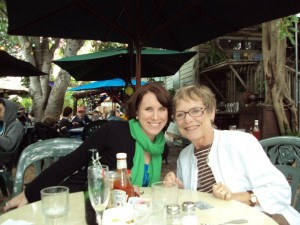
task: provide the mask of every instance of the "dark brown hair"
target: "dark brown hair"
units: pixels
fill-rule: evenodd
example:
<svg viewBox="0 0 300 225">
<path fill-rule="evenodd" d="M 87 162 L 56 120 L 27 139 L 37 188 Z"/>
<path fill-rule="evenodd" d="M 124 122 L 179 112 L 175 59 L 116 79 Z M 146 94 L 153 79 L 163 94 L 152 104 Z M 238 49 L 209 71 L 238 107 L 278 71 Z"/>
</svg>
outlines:
<svg viewBox="0 0 300 225">
<path fill-rule="evenodd" d="M 64 117 L 68 117 L 72 112 L 73 111 L 71 107 L 67 106 L 66 106 L 63 111 L 63 115 Z"/>
<path fill-rule="evenodd" d="M 57 119 L 55 117 L 51 116 L 45 116 L 42 121 L 43 123 L 51 127 L 55 127 L 57 123 Z"/>
<path fill-rule="evenodd" d="M 128 119 L 129 120 L 135 118 L 136 118 L 136 113 L 145 94 L 149 92 L 154 93 L 157 99 L 163 107 L 167 108 L 168 112 L 168 121 L 170 121 L 172 117 L 172 97 L 169 93 L 161 84 L 153 82 L 152 82 L 150 83 L 149 83 L 139 87 L 130 98 L 128 102 L 127 101 L 126 111 L 126 115 Z"/>
</svg>

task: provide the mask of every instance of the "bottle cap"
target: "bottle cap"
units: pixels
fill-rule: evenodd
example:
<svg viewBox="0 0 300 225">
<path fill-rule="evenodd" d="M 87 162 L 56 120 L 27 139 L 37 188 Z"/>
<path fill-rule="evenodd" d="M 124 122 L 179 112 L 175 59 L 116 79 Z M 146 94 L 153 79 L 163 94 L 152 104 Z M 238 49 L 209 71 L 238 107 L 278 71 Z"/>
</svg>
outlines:
<svg viewBox="0 0 300 225">
<path fill-rule="evenodd" d="M 194 212 L 195 210 L 195 203 L 192 201 L 186 201 L 182 203 L 182 211 L 185 212 Z"/>
<path fill-rule="evenodd" d="M 171 215 L 178 214 L 180 213 L 180 206 L 177 204 L 168 204 L 166 207 L 168 215 L 169 214 L 173 214 Z"/>
<path fill-rule="evenodd" d="M 127 157 L 127 153 L 117 153 L 116 156 L 117 159 L 126 159 Z"/>
</svg>

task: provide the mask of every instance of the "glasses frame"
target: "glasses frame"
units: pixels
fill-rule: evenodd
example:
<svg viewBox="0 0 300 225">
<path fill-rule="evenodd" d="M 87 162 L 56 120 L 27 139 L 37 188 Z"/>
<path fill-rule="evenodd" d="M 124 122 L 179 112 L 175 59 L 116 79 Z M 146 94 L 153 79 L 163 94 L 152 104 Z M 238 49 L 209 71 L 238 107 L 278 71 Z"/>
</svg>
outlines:
<svg viewBox="0 0 300 225">
<path fill-rule="evenodd" d="M 208 107 L 194 107 L 192 108 L 187 111 L 175 111 L 173 118 L 174 120 L 179 121 L 185 119 L 187 114 L 190 114 L 188 115 L 194 118 L 195 117 L 199 117 L 203 116 L 204 112 L 207 108 Z M 189 113 L 193 110 L 195 109 L 199 109 L 201 112 L 201 114 L 197 116 L 194 116 Z M 176 118 L 176 113 L 179 113 L 177 112 L 184 113 L 184 117 L 179 119 Z"/>
</svg>

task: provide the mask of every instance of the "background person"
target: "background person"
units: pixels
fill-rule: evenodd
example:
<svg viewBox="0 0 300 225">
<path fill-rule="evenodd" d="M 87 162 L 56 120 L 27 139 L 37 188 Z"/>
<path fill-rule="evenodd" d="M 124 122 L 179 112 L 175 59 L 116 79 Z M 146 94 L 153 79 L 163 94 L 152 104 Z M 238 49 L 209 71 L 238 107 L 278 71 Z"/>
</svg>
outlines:
<svg viewBox="0 0 300 225">
<path fill-rule="evenodd" d="M 59 132 L 60 132 L 62 136 L 67 136 L 69 135 L 68 131 L 73 128 L 73 124 L 71 122 L 72 113 L 73 111 L 71 107 L 67 106 L 63 109 L 63 112 L 62 116 L 58 122 L 58 124 Z"/>
<path fill-rule="evenodd" d="M 109 121 L 114 120 L 116 120 L 123 121 L 124 119 L 120 117 L 120 112 L 117 108 L 116 110 L 110 110 L 108 116 L 107 120 Z"/>
<path fill-rule="evenodd" d="M 26 111 L 24 107 L 20 107 L 18 110 L 17 115 L 18 120 L 22 123 L 23 126 L 29 125 L 30 123 L 30 121 L 27 115 Z"/>
<path fill-rule="evenodd" d="M 300 224 L 300 215 L 291 205 L 291 189 L 285 177 L 270 161 L 257 139 L 252 135 L 244 132 L 221 130 L 214 129 L 214 122 L 216 107 L 216 100 L 214 95 L 208 87 L 204 86 L 197 86 L 193 85 L 180 88 L 173 99 L 173 104 L 175 111 L 173 117 L 177 124 L 180 133 L 193 143 L 182 150 L 177 161 L 177 178 L 172 171 L 166 175 L 165 180 L 174 181 L 182 188 L 212 193 L 218 198 L 226 200 L 233 199 L 255 207 L 264 212 L 271 215 L 279 224 L 288 224 L 293 225 Z"/>
<path fill-rule="evenodd" d="M 19 140 L 19 139 L 23 137 L 24 131 L 24 127 L 18 119 L 17 121 L 17 105 L 13 102 L 9 100 L 1 98 L 0 99 L 0 121 L 2 121 L 3 127 L 2 125 L 2 130 L 0 133 L 0 151 L 3 152 L 8 152 L 13 151 Z M 5 166 L 7 159 L 2 157 L 0 160 L 1 167 Z"/>
<path fill-rule="evenodd" d="M 81 106 L 77 107 L 77 109 L 76 116 L 74 116 L 71 122 L 72 122 L 74 128 L 77 127 L 85 127 L 88 123 L 92 122 L 91 121 L 86 114 L 86 108 L 84 106 Z"/>
<path fill-rule="evenodd" d="M 171 118 L 172 112 L 172 106 L 171 97 L 168 91 L 161 85 L 157 83 L 149 83 L 139 88 L 131 97 L 127 105 L 127 115 L 130 121 L 112 121 L 104 124 L 101 128 L 96 131 L 82 144 L 74 151 L 68 155 L 60 159 L 54 164 L 44 171 L 29 184 L 28 184 L 23 192 L 10 200 L 4 208 L 4 212 L 11 208 L 18 207 L 40 199 L 40 190 L 46 187 L 56 185 L 64 185 L 69 187 L 71 192 L 83 190 L 87 177 L 86 165 L 88 164 L 88 149 L 95 148 L 99 151 L 101 158 L 100 160 L 102 164 L 108 165 L 110 169 L 116 169 L 116 153 L 123 152 L 127 153 L 127 161 L 128 169 L 131 169 L 131 180 L 134 185 L 143 186 L 149 186 L 153 183 L 160 180 L 162 161 L 162 155 L 166 147 L 163 130 Z"/>
</svg>

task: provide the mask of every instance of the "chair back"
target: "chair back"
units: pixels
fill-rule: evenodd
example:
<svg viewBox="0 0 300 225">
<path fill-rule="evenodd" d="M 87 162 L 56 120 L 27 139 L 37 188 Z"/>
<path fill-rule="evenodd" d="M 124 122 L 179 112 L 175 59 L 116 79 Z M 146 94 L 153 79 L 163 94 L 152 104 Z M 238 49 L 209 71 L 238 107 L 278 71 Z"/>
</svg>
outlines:
<svg viewBox="0 0 300 225">
<path fill-rule="evenodd" d="M 56 129 L 49 126 L 41 122 L 36 122 L 34 126 L 34 134 L 36 139 L 39 140 L 44 140 L 54 138 L 60 137 L 60 134 Z"/>
<path fill-rule="evenodd" d="M 300 213 L 300 193 L 297 193 L 300 188 L 300 137 L 290 136 L 277 136 L 279 137 L 274 137 L 261 140 L 260 143 L 268 156 L 273 165 L 275 165 L 285 176 L 289 182 L 292 192 L 292 204 L 295 209 Z"/>
<path fill-rule="evenodd" d="M 70 153 L 76 149 L 82 144 L 81 140 L 70 138 L 52 138 L 54 139 L 49 139 L 37 142 L 30 145 L 25 148 L 21 154 L 17 166 L 15 180 L 14 182 L 12 196 L 15 196 L 20 193 L 23 189 L 23 184 L 24 174 L 29 165 L 34 165 L 37 177 L 40 174 L 42 170 L 46 168 L 53 162 L 57 160 L 57 159 Z M 43 168 L 42 167 L 42 161 L 43 163 Z"/>
<path fill-rule="evenodd" d="M 84 141 L 94 132 L 101 127 L 104 123 L 109 122 L 106 120 L 96 120 L 98 121 L 93 121 L 86 125 L 83 130 L 82 135 L 82 140 Z"/>
</svg>

